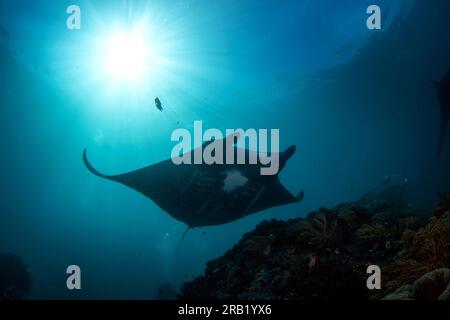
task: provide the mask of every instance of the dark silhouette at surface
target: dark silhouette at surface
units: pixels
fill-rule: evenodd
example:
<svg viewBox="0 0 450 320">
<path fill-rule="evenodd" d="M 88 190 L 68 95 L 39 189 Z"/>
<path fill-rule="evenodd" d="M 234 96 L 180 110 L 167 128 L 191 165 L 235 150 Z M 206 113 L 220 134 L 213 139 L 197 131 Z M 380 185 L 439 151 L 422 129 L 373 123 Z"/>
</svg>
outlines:
<svg viewBox="0 0 450 320">
<path fill-rule="evenodd" d="M 445 144 L 445 137 L 447 130 L 448 124 L 450 117 L 450 69 L 444 78 L 439 81 L 434 81 L 433 83 L 436 90 L 439 102 L 441 123 L 439 139 L 437 153 L 435 158 L 439 158 L 441 154 Z"/>
</svg>

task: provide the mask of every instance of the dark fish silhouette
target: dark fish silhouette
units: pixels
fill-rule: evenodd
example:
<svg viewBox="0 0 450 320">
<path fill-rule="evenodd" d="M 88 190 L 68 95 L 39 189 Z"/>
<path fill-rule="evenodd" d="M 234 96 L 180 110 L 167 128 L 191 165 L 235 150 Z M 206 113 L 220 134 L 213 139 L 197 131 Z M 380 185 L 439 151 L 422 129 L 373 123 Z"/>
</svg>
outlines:
<svg viewBox="0 0 450 320">
<path fill-rule="evenodd" d="M 234 221 L 254 213 L 273 207 L 302 201 L 304 194 L 302 190 L 297 196 L 293 196 L 279 181 L 278 174 L 270 176 L 260 175 L 261 164 L 184 164 L 176 165 L 169 159 L 128 173 L 116 175 L 105 175 L 99 172 L 89 163 L 84 149 L 83 159 L 86 166 L 93 174 L 125 185 L 134 189 L 152 200 L 163 210 L 176 219 L 185 223 L 190 228 L 204 226 L 219 225 Z M 295 152 L 295 146 L 292 146 L 285 151 L 279 154 L 279 172 L 283 169 L 287 161 Z M 250 150 L 245 150 L 246 159 L 249 159 Z M 233 147 L 235 156 L 239 148 Z M 192 158 L 196 149 L 189 152 Z M 200 149 L 206 146 L 213 141 L 208 141 Z"/>
<path fill-rule="evenodd" d="M 386 202 L 391 204 L 400 205 L 404 204 L 404 195 L 408 184 L 408 180 L 406 177 L 399 175 L 389 175 L 385 176 L 383 180 L 379 182 L 377 186 L 365 194 L 358 200 L 358 204 L 365 206 L 377 202 Z"/>
<path fill-rule="evenodd" d="M 157 96 L 155 99 L 155 105 L 158 110 L 162 112 L 163 110 L 162 104 L 159 98 Z"/>
<path fill-rule="evenodd" d="M 440 126 L 440 132 L 436 157 L 437 159 L 441 155 L 444 145 L 445 141 L 445 137 L 450 117 L 450 69 L 447 74 L 444 78 L 439 81 L 433 81 L 433 86 L 436 90 L 439 102 L 441 123 Z"/>
</svg>

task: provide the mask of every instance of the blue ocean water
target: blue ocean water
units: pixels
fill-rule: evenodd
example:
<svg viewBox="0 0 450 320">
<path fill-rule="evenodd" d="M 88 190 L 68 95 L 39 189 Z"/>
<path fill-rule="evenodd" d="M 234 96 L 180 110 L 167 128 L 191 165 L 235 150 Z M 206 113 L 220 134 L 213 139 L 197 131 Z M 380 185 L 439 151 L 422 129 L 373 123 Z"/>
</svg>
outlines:
<svg viewBox="0 0 450 320">
<path fill-rule="evenodd" d="M 305 215 L 318 207 L 356 200 L 388 174 L 399 174 L 408 178 L 407 200 L 415 207 L 425 210 L 433 206 L 440 191 L 450 191 L 449 178 L 450 139 L 439 160 L 435 159 L 440 122 L 438 101 L 433 91 L 422 91 L 446 74 L 450 66 L 450 38 L 448 34 L 450 5 L 449 1 L 376 0 L 382 11 L 383 30 L 368 30 L 366 8 L 373 3 L 365 0 L 275 1 L 144 1 L 92 0 L 60 1 L 0 0 L 0 252 L 12 252 L 22 257 L 33 274 L 32 298 L 143 299 L 161 298 L 157 291 L 175 291 L 181 283 L 201 274 L 207 261 L 222 254 L 260 221 L 273 218 L 286 219 Z M 281 174 L 282 183 L 291 191 L 305 190 L 305 199 L 300 203 L 271 209 L 225 225 L 190 230 L 178 255 L 177 248 L 186 226 L 166 214 L 151 201 L 132 190 L 93 176 L 82 163 L 82 150 L 87 147 L 91 161 L 104 173 L 120 173 L 168 159 L 174 144 L 169 137 L 179 127 L 191 129 L 195 120 L 202 120 L 205 128 L 279 128 L 281 149 L 296 143 L 297 151 Z M 115 80 L 104 66 L 109 54 L 103 42 L 117 30 L 130 30 L 137 24 L 141 25 L 153 54 L 151 66 L 142 78 L 132 81 Z M 68 291 L 66 287 L 66 267 L 72 264 L 80 265 L 83 276 L 83 290 Z M 81 30 L 68 30 L 66 8 L 73 3 L 81 7 Z M 160 97 L 164 107 L 163 113 L 155 108 L 154 97 Z"/>
</svg>

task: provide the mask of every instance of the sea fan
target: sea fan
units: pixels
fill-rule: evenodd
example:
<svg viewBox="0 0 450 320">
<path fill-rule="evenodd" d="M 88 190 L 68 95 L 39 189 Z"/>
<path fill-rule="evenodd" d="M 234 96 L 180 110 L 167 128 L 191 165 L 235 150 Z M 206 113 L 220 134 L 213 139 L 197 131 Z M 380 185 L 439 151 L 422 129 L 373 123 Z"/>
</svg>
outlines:
<svg viewBox="0 0 450 320">
<path fill-rule="evenodd" d="M 306 220 L 299 221 L 297 225 L 297 229 L 299 233 L 297 240 L 300 243 L 305 243 L 312 249 L 329 249 L 334 250 L 342 247 L 342 232 L 338 224 L 336 217 L 332 215 L 327 215 L 320 212 L 315 212 L 309 216 Z"/>
<path fill-rule="evenodd" d="M 450 219 L 438 219 L 433 217 L 428 225 L 416 232 L 410 231 L 406 232 L 404 238 L 406 243 L 405 247 L 400 253 L 400 259 L 383 269 L 386 280 L 386 292 L 390 292 L 419 278 L 425 274 L 439 268 L 450 268 Z"/>
<path fill-rule="evenodd" d="M 378 224 L 370 225 L 366 224 L 361 227 L 356 233 L 356 237 L 357 245 L 365 248 L 372 249 L 376 249 L 382 246 L 385 246 L 387 239 L 388 232 L 384 225 Z"/>
</svg>

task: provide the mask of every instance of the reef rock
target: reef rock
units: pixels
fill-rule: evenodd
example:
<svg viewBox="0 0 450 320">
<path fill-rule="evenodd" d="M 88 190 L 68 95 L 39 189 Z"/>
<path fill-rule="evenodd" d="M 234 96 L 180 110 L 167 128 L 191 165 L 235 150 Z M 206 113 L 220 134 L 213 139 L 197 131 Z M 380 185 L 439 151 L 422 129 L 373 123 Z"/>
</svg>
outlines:
<svg viewBox="0 0 450 320">
<path fill-rule="evenodd" d="M 222 256 L 208 263 L 204 275 L 184 284 L 181 289 L 180 299 L 389 299 L 450 300 L 450 197 L 441 193 L 439 203 L 429 215 L 419 214 L 410 206 L 392 204 L 380 201 L 372 202 L 364 206 L 354 203 L 342 204 L 330 209 L 322 208 L 309 214 L 306 218 L 299 218 L 286 221 L 275 220 L 263 221 L 252 231 L 244 235 L 241 240 Z M 367 290 L 367 267 L 372 264 L 378 265 L 382 271 L 382 290 Z"/>
<path fill-rule="evenodd" d="M 435 218 L 440 218 L 446 214 L 446 213 L 450 214 L 450 195 L 449 195 L 445 193 L 439 193 L 439 196 L 440 200 L 433 210 L 433 216 L 437 217 Z"/>
<path fill-rule="evenodd" d="M 6 254 L 0 253 L 0 300 L 14 300 L 25 299 L 29 297 L 29 292 L 31 288 L 31 276 L 25 264 L 23 264 L 22 259 L 15 255 L 11 254 Z"/>
<path fill-rule="evenodd" d="M 355 203 L 346 203 L 330 209 L 322 208 L 309 214 L 306 218 L 299 218 L 286 221 L 275 220 L 263 221 L 252 231 L 244 235 L 239 242 L 222 256 L 207 263 L 205 274 L 183 285 L 179 299 L 365 299 L 382 298 L 373 295 L 366 287 L 367 276 L 366 271 L 369 264 L 376 264 L 382 268 L 390 266 L 399 259 L 399 254 L 405 247 L 404 234 L 407 230 L 417 236 L 428 220 L 407 208 L 386 203 L 375 205 L 361 206 Z"/>
</svg>

